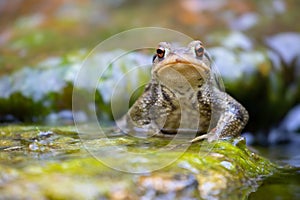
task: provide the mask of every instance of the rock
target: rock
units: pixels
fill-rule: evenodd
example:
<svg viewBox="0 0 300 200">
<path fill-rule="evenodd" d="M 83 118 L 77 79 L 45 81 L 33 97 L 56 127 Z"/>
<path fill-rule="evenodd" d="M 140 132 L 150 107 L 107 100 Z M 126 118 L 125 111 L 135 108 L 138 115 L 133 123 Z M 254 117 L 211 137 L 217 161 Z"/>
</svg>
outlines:
<svg viewBox="0 0 300 200">
<path fill-rule="evenodd" d="M 285 131 L 292 132 L 299 132 L 300 130 L 300 105 L 297 105 L 297 106 L 290 110 L 280 126 L 281 129 Z"/>
<path fill-rule="evenodd" d="M 7 122 L 41 122 L 62 123 L 61 119 L 65 119 L 65 123 L 70 123 L 71 119 L 69 114 L 72 109 L 72 96 L 73 88 L 77 75 L 83 67 L 81 63 L 87 53 L 84 51 L 79 51 L 76 53 L 73 52 L 62 57 L 55 57 L 49 58 L 39 63 L 33 67 L 25 67 L 20 69 L 9 75 L 3 75 L 0 79 L 0 107 L 2 107 L 0 114 L 0 121 Z M 101 109 L 100 115 L 107 119 L 111 114 L 110 103 L 112 99 L 112 95 L 114 95 L 114 100 L 115 112 L 124 112 L 124 108 L 123 104 L 132 90 L 140 86 L 140 81 L 149 78 L 149 68 L 145 67 L 145 63 L 151 63 L 151 57 L 140 53 L 132 53 L 122 57 L 113 62 L 111 61 L 118 55 L 124 53 L 120 50 L 116 51 L 104 53 L 99 53 L 90 59 L 90 66 L 84 66 L 89 68 L 90 72 L 85 82 L 86 85 L 81 88 L 76 88 L 77 94 L 84 96 L 88 93 L 78 90 L 88 90 L 90 86 L 88 84 L 92 76 L 99 76 L 93 72 L 98 68 L 103 69 L 104 75 L 95 78 L 101 82 L 101 87 L 97 88 L 96 97 L 97 104 Z M 84 110 L 73 111 L 79 113 L 85 112 Z M 112 90 L 118 84 L 118 90 Z M 131 69 L 135 67 L 141 67 L 135 70 Z M 88 120 L 85 116 L 81 120 Z M 123 77 L 123 82 L 119 84 Z M 123 83 L 126 79 L 126 84 Z"/>
<path fill-rule="evenodd" d="M 286 32 L 284 33 L 280 33 L 272 36 L 265 39 L 266 44 L 277 54 L 286 65 L 290 66 L 294 60 L 299 59 L 300 59 L 300 34 L 291 32 Z"/>
<path fill-rule="evenodd" d="M 98 133 L 94 133 L 93 137 L 86 137 L 79 140 L 74 127 L 59 127 L 50 129 L 46 127 L 15 127 L 10 126 L 1 128 L 0 141 L 2 141 L 0 151 L 0 199 L 119 199 L 175 199 L 240 199 L 246 198 L 249 194 L 257 189 L 264 179 L 277 171 L 276 165 L 247 149 L 244 138 L 239 138 L 229 141 L 217 141 L 210 143 L 204 141 L 200 143 L 191 144 L 185 152 L 181 152 L 181 145 L 186 144 L 186 141 L 178 141 L 170 146 L 171 139 L 153 138 L 146 138 L 142 139 L 121 135 L 115 137 L 113 132 L 107 132 L 107 139 L 96 137 Z M 123 158 L 116 154 L 109 155 L 116 167 L 108 165 L 105 160 L 89 153 L 98 152 L 107 147 L 133 152 L 137 155 L 141 155 L 143 159 L 128 160 L 128 158 Z M 138 173 L 126 173 L 116 170 L 119 166 L 137 166 L 136 170 L 146 169 L 146 171 Z M 153 164 L 163 163 L 169 157 L 177 156 L 176 160 L 154 171 L 149 170 Z M 170 151 L 162 150 L 167 144 Z M 153 157 L 143 156 L 150 153 Z"/>
</svg>

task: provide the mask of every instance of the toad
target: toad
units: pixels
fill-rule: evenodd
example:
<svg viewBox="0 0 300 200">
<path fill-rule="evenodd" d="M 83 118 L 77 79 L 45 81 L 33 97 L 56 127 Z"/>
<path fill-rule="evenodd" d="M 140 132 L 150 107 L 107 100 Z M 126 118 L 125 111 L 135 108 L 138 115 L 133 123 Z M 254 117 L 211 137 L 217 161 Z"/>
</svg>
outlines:
<svg viewBox="0 0 300 200">
<path fill-rule="evenodd" d="M 186 47 L 175 47 L 169 43 L 165 42 L 160 42 L 153 58 L 153 64 L 150 83 L 146 86 L 144 92 L 129 110 L 125 116 L 118 123 L 122 130 L 128 133 L 136 132 L 156 135 L 195 134 L 191 141 L 194 142 L 203 139 L 210 141 L 221 139 L 226 139 L 239 136 L 241 132 L 248 120 L 248 113 L 244 107 L 232 97 L 220 89 L 213 73 L 211 59 L 208 54 L 201 41 L 193 41 Z"/>
</svg>

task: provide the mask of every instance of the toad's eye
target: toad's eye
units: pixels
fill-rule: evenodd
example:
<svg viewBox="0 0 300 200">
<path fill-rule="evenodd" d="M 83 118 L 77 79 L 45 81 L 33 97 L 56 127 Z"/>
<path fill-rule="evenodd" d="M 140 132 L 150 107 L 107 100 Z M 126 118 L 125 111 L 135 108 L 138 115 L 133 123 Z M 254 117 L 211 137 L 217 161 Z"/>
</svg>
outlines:
<svg viewBox="0 0 300 200">
<path fill-rule="evenodd" d="M 159 47 L 156 51 L 156 56 L 160 59 L 164 58 L 165 54 L 165 49 L 163 47 Z"/>
<path fill-rule="evenodd" d="M 204 53 L 204 48 L 202 44 L 200 43 L 196 45 L 195 48 L 195 53 L 197 57 L 203 57 Z"/>
</svg>

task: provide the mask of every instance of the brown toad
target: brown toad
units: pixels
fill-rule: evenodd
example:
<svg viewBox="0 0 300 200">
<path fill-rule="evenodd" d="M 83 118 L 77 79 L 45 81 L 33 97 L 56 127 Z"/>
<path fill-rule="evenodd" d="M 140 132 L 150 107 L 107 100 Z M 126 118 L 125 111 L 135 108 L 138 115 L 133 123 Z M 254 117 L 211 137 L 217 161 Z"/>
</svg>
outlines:
<svg viewBox="0 0 300 200">
<path fill-rule="evenodd" d="M 245 108 L 228 94 L 220 90 L 214 82 L 214 77 L 212 72 L 210 59 L 205 49 L 200 41 L 193 41 L 185 48 L 176 48 L 170 44 L 165 42 L 160 42 L 153 60 L 152 77 L 150 82 L 146 87 L 144 92 L 119 123 L 120 128 L 128 133 L 139 132 L 139 133 L 167 135 L 168 134 L 182 134 L 186 135 L 191 134 L 199 136 L 192 140 L 193 141 L 206 138 L 210 141 L 218 139 L 224 139 L 238 136 L 248 121 L 248 114 Z"/>
</svg>

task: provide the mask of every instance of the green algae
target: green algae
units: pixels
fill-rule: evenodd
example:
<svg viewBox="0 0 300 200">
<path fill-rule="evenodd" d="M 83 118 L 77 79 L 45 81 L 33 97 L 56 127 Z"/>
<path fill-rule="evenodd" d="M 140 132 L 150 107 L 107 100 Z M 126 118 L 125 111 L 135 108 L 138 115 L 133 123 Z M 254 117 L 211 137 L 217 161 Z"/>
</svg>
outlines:
<svg viewBox="0 0 300 200">
<path fill-rule="evenodd" d="M 277 169 L 274 164 L 247 149 L 244 139 L 240 138 L 230 141 L 218 141 L 211 143 L 205 141 L 188 146 L 185 152 L 182 152 L 181 144 L 189 144 L 185 141 L 179 141 L 168 147 L 172 151 L 154 151 L 168 145 L 171 139 L 161 138 L 152 138 L 142 139 L 111 132 L 107 134 L 108 138 L 87 137 L 82 141 L 76 131 L 75 127 L 54 127 L 16 126 L 1 127 L 0 136 L 0 199 L 89 199 L 114 199 L 118 198 L 129 199 L 149 198 L 153 199 L 166 198 L 199 198 L 206 199 L 217 198 L 244 199 L 259 186 L 264 178 L 273 174 Z M 137 153 L 150 153 L 156 160 L 152 160 L 145 156 L 143 160 L 133 160 L 120 159 L 118 155 L 110 155 L 110 159 L 118 166 L 127 164 L 140 169 L 144 166 L 156 165 L 163 162 L 166 158 L 174 156 L 178 158 L 171 163 L 157 170 L 140 173 L 128 173 L 115 170 L 113 166 L 107 165 L 106 160 L 98 157 L 87 151 L 86 146 L 95 151 L 105 147 L 116 148 L 126 148 L 127 151 Z"/>
</svg>

